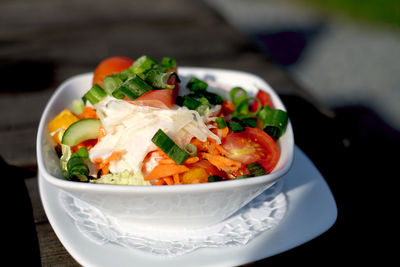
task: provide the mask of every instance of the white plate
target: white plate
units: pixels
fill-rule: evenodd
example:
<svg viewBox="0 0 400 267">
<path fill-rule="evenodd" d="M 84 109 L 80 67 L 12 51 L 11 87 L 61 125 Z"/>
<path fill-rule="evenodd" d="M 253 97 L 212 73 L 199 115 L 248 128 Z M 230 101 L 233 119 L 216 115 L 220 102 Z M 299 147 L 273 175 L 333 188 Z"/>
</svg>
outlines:
<svg viewBox="0 0 400 267">
<path fill-rule="evenodd" d="M 100 246 L 90 241 L 81 234 L 70 217 L 65 212 L 60 205 L 58 198 L 59 189 L 46 182 L 39 172 L 39 184 L 40 194 L 46 214 L 58 238 L 75 260 L 84 266 L 170 266 L 211 266 L 231 266 L 240 265 L 255 261 L 283 252 L 300 245 L 318 236 L 330 228 L 335 222 L 337 215 L 336 203 L 328 186 L 319 172 L 310 160 L 299 148 L 295 146 L 295 153 L 293 166 L 286 176 L 283 191 L 286 195 L 288 203 L 287 213 L 278 226 L 261 234 L 244 246 L 217 248 L 203 248 L 182 256 L 170 258 L 156 256 L 131 249 L 124 248 L 117 245 L 109 244 Z"/>
</svg>

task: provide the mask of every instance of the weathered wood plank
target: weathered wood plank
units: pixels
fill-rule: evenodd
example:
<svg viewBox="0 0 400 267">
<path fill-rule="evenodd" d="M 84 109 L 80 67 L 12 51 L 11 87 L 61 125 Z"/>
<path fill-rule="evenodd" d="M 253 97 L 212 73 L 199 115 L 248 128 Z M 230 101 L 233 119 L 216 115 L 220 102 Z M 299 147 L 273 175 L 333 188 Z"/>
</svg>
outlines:
<svg viewBox="0 0 400 267">
<path fill-rule="evenodd" d="M 44 223 L 42 224 L 37 224 L 36 228 L 38 235 L 38 237 L 42 266 L 80 266 L 69 254 L 58 239 L 54 232 L 49 223 Z"/>
</svg>

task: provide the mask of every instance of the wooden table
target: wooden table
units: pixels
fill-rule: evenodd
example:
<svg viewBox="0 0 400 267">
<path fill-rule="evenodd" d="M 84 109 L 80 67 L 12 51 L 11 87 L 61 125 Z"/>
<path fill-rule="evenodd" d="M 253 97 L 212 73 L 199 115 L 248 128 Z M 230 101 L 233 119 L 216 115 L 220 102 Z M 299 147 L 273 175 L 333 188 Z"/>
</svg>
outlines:
<svg viewBox="0 0 400 267">
<path fill-rule="evenodd" d="M 99 61 L 110 56 L 121 55 L 133 58 L 146 54 L 158 59 L 164 56 L 174 57 L 181 66 L 197 66 L 236 69 L 257 74 L 266 80 L 282 95 L 299 96 L 312 101 L 320 111 L 325 112 L 313 99 L 284 72 L 275 65 L 239 32 L 225 22 L 222 18 L 203 2 L 178 0 L 163 1 L 83 0 L 55 1 L 41 0 L 34 1 L 22 0 L 0 2 L 0 79 L 2 85 L 0 89 L 0 154 L 8 164 L 34 171 L 23 174 L 32 207 L 32 213 L 40 254 L 40 261 L 43 266 L 75 266 L 79 265 L 68 253 L 59 241 L 49 223 L 42 207 L 38 191 L 37 179 L 34 175 L 36 168 L 36 155 L 35 142 L 38 123 L 46 102 L 59 84 L 70 76 L 92 71 Z"/>
</svg>

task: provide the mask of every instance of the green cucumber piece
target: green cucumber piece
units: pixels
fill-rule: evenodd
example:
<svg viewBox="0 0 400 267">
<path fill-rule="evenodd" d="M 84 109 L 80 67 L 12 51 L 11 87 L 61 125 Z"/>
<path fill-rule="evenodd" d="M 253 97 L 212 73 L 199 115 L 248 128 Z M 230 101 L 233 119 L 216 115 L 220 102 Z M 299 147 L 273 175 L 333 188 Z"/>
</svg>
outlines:
<svg viewBox="0 0 400 267">
<path fill-rule="evenodd" d="M 86 140 L 93 139 L 97 139 L 98 137 L 99 128 L 101 127 L 101 123 L 99 119 L 89 118 L 87 119 L 83 119 L 75 122 L 68 127 L 64 133 L 62 139 L 62 144 L 70 146 L 74 146 Z"/>
</svg>

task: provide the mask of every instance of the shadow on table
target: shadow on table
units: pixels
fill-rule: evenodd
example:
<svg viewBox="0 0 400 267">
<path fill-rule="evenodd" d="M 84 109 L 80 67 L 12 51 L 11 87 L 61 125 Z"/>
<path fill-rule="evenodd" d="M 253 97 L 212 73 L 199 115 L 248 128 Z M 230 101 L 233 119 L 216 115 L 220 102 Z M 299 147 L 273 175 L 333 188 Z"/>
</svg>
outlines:
<svg viewBox="0 0 400 267">
<path fill-rule="evenodd" d="M 0 79 L 2 82 L 0 89 L 0 93 L 17 93 L 30 92 L 37 91 L 49 88 L 54 81 L 54 64 L 50 62 L 42 61 L 18 60 L 0 60 Z"/>
<path fill-rule="evenodd" d="M 394 181 L 393 177 L 398 159 L 397 154 L 400 148 L 400 133 L 388 125 L 372 110 L 363 106 L 340 107 L 334 110 L 335 116 L 330 118 L 320 113 L 312 104 L 301 98 L 282 94 L 281 98 L 286 106 L 293 126 L 296 143 L 314 163 L 324 177 L 330 187 L 336 201 L 338 210 L 338 217 L 334 226 L 322 235 L 299 247 L 255 263 L 255 265 L 267 264 L 302 263 L 313 266 L 323 266 L 328 262 L 332 264 L 348 263 L 375 262 L 382 263 L 390 257 L 380 257 L 380 253 L 390 254 L 382 245 L 387 243 L 385 231 L 395 222 L 389 216 L 394 211 L 389 207 L 394 201 L 391 192 Z"/>
<path fill-rule="evenodd" d="M 3 202 L 2 219 L 2 239 L 3 247 L 2 249 L 3 261 L 9 263 L 14 266 L 41 266 L 40 255 L 37 236 L 33 216 L 33 212 L 32 207 L 26 186 L 23 179 L 36 176 L 36 171 L 24 168 L 21 168 L 10 165 L 0 156 L 0 168 L 2 171 L 2 186 L 3 190 L 2 195 Z"/>
</svg>

